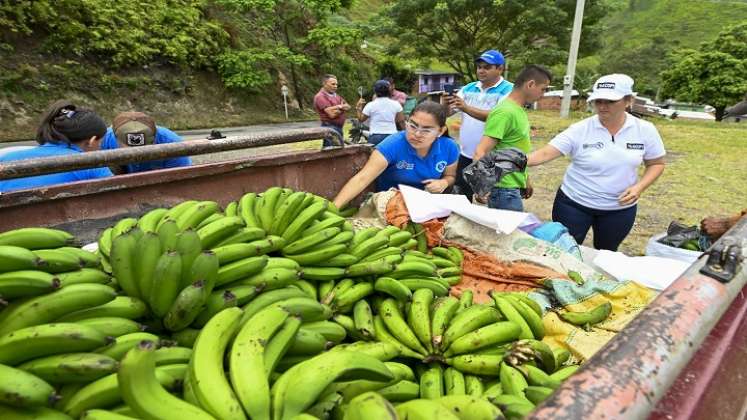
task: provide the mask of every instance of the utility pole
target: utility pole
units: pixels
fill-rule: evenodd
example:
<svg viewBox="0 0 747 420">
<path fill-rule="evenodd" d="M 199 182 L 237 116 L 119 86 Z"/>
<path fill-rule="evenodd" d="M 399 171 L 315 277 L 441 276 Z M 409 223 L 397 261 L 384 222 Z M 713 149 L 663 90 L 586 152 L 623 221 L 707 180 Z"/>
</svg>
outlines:
<svg viewBox="0 0 747 420">
<path fill-rule="evenodd" d="M 289 89 L 284 83 L 281 87 L 281 93 L 283 97 L 285 113 L 285 117 L 287 121 L 289 118 L 288 110 L 287 99 L 289 93 Z"/>
<path fill-rule="evenodd" d="M 565 118 L 569 117 L 574 78 L 579 45 L 581 33 L 585 0 L 577 0 L 576 5 L 574 21 L 570 49 L 567 66 L 567 70 L 563 80 L 564 90 L 561 105 L 561 117 Z"/>
</svg>

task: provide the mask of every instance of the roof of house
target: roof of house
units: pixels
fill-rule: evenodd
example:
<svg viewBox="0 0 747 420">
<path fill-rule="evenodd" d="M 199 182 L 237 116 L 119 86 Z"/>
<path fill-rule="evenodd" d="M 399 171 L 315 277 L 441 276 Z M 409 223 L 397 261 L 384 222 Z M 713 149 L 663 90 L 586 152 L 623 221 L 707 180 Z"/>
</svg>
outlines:
<svg viewBox="0 0 747 420">
<path fill-rule="evenodd" d="M 416 70 L 414 73 L 418 75 L 458 75 L 458 73 L 456 72 L 445 71 L 425 70 Z"/>
</svg>

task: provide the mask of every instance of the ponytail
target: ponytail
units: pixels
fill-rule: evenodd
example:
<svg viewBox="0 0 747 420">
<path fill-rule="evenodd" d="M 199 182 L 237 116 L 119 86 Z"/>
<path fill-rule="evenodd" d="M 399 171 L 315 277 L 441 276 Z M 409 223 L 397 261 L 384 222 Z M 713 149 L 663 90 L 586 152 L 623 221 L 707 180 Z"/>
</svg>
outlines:
<svg viewBox="0 0 747 420">
<path fill-rule="evenodd" d="M 106 132 L 107 127 L 103 119 L 91 110 L 79 108 L 68 100 L 58 100 L 48 107 L 37 129 L 36 138 L 37 143 L 44 144 L 49 142 L 56 143 L 77 143 L 92 138 L 90 137 L 103 138 Z"/>
</svg>

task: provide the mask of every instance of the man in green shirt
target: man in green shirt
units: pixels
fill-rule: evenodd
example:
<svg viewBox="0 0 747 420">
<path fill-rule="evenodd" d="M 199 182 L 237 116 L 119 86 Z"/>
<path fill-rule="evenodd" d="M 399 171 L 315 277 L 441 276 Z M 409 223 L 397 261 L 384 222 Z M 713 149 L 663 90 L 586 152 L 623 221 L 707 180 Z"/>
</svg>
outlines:
<svg viewBox="0 0 747 420">
<path fill-rule="evenodd" d="M 552 75 L 546 68 L 536 65 L 529 65 L 522 70 L 516 78 L 512 92 L 503 100 L 495 106 L 488 116 L 481 140 L 474 155 L 474 160 L 478 160 L 491 151 L 515 147 L 527 154 L 531 151 L 530 134 L 530 126 L 524 105 L 533 103 L 540 99 L 549 85 Z M 523 211 L 522 198 L 529 198 L 532 193 L 526 171 L 513 173 L 504 176 L 494 187 L 487 198 L 488 206 L 492 208 L 519 211 Z M 484 197 L 477 198 L 484 201 Z"/>
</svg>

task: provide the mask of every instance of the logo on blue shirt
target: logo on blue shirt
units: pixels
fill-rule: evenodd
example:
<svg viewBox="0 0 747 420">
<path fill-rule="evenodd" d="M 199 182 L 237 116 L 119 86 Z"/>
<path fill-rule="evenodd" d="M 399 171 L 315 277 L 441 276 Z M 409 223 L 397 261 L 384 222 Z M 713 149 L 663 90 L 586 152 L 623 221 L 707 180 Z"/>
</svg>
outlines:
<svg viewBox="0 0 747 420">
<path fill-rule="evenodd" d="M 410 163 L 404 160 L 399 160 L 396 165 L 397 169 L 411 170 L 414 169 L 414 164 L 412 163 Z"/>
<path fill-rule="evenodd" d="M 436 163 L 435 168 L 438 172 L 443 172 L 445 169 L 447 165 L 447 162 L 442 160 Z"/>
</svg>

